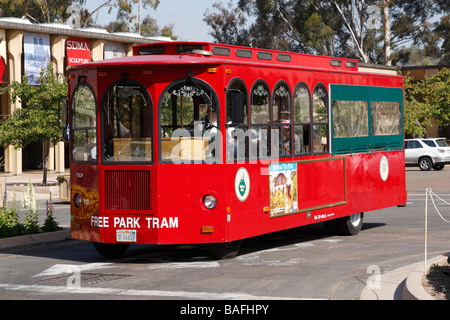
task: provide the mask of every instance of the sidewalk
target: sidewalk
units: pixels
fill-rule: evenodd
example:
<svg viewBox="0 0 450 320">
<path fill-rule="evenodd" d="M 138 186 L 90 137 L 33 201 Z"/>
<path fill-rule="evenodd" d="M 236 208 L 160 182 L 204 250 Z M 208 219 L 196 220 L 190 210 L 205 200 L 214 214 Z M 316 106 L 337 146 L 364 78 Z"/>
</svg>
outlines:
<svg viewBox="0 0 450 320">
<path fill-rule="evenodd" d="M 56 173 L 53 171 L 48 171 L 47 176 L 47 186 L 41 186 L 43 179 L 43 170 L 31 170 L 29 171 L 24 171 L 21 176 L 14 175 L 7 173 L 0 173 L 0 182 L 6 182 L 6 188 L 9 200 L 13 199 L 12 198 L 12 193 L 14 189 L 18 195 L 15 196 L 19 197 L 19 193 L 22 191 L 23 187 L 27 187 L 29 181 L 33 184 L 35 192 L 36 200 L 48 200 L 50 192 L 52 193 L 52 197 L 54 201 L 59 200 L 59 190 L 57 177 L 63 173 Z M 69 169 L 66 169 L 65 174 L 69 174 Z"/>
<path fill-rule="evenodd" d="M 62 174 L 49 171 L 47 174 L 47 186 L 41 186 L 43 179 L 43 170 L 34 170 L 32 171 L 25 171 L 19 176 L 6 173 L 0 173 L 0 181 L 6 184 L 7 197 L 9 205 L 13 200 L 13 192 L 15 189 L 16 195 L 16 202 L 20 203 L 22 189 L 27 188 L 29 181 L 33 184 L 35 195 L 35 199 L 40 202 L 39 208 L 41 208 L 39 216 L 40 220 L 44 219 L 45 205 L 45 201 L 49 200 L 51 191 L 52 196 L 52 200 L 55 205 L 55 210 L 54 215 L 56 219 L 64 229 L 60 231 L 7 238 L 0 239 L 0 249 L 4 249 L 50 242 L 66 240 L 70 238 L 70 231 L 68 228 L 68 222 L 69 208 L 68 204 L 62 204 L 59 199 L 59 189 L 57 177 Z M 65 208 L 62 213 L 57 212 L 57 207 Z M 3 191 L 2 189 L 1 200 L 3 204 Z M 66 219 L 59 218 L 62 214 Z M 69 174 L 69 169 L 63 174 Z"/>
</svg>

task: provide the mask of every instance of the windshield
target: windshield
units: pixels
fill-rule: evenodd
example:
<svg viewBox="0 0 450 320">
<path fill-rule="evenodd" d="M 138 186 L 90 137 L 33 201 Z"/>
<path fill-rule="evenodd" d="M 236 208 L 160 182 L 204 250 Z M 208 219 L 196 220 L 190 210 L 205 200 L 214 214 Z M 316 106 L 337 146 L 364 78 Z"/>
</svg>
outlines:
<svg viewBox="0 0 450 320">
<path fill-rule="evenodd" d="M 149 96 L 147 90 L 136 81 L 128 80 L 121 80 L 112 85 L 105 94 L 102 101 L 103 121 L 103 143 L 104 161 L 111 162 L 151 162 L 153 158 L 152 153 L 152 104 Z"/>
<path fill-rule="evenodd" d="M 220 141 L 216 138 L 220 136 L 218 131 L 219 125 L 219 113 L 217 99 L 213 90 L 205 84 L 199 81 L 191 79 L 184 79 L 174 83 L 167 88 L 163 94 L 160 107 L 160 135 L 161 139 L 160 144 L 160 150 L 161 160 L 176 163 L 209 162 L 215 162 L 219 155 Z"/>
</svg>

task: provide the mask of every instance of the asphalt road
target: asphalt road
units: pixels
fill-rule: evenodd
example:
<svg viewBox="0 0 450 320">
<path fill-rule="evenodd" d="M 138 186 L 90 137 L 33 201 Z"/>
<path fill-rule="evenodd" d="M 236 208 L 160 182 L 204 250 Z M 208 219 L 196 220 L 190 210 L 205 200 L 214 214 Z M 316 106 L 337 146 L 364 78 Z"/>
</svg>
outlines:
<svg viewBox="0 0 450 320">
<path fill-rule="evenodd" d="M 312 299 L 357 300 L 376 269 L 381 273 L 424 260 L 424 231 L 425 189 L 428 188 L 450 203 L 450 166 L 441 171 L 423 172 L 415 168 L 407 168 L 407 179 L 408 201 L 406 207 L 395 207 L 366 213 L 363 228 L 359 235 L 351 237 L 327 236 L 321 223 L 245 240 L 239 256 L 231 260 L 215 261 L 210 258 L 204 247 L 187 245 L 169 246 L 136 245 L 131 247 L 123 259 L 107 260 L 100 258 L 90 243 L 75 240 L 0 251 L 0 299 L 58 299 L 121 300 L 136 299 L 193 300 L 202 299 L 223 300 Z M 430 205 L 428 212 L 428 256 L 432 257 L 449 252 L 450 224 L 444 222 Z M 438 207 L 445 218 L 450 221 L 450 207 L 438 200 Z M 55 215 L 59 221 L 67 219 L 62 204 Z"/>
</svg>

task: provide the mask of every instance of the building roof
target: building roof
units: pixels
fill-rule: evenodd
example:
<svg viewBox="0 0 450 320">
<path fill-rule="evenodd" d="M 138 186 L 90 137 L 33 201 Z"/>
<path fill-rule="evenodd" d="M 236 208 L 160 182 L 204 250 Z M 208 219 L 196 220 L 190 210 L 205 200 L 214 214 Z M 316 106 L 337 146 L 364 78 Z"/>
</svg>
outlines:
<svg viewBox="0 0 450 320">
<path fill-rule="evenodd" d="M 63 35 L 73 37 L 93 39 L 101 39 L 111 41 L 130 43 L 140 43 L 140 44 L 157 42 L 162 41 L 171 41 L 171 39 L 167 37 L 144 37 L 138 34 L 128 33 L 109 33 L 106 29 L 92 28 L 84 28 L 74 29 L 70 26 L 62 23 L 55 23 L 33 24 L 28 19 L 7 17 L 5 18 L 0 18 L 0 29 L 5 29 L 22 30 L 28 32 Z"/>
</svg>

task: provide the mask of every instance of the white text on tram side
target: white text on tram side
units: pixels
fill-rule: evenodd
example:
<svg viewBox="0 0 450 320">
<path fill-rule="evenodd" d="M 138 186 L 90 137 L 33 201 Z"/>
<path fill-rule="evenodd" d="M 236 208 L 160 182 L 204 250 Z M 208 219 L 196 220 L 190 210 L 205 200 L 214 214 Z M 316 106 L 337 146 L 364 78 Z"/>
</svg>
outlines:
<svg viewBox="0 0 450 320">
<path fill-rule="evenodd" d="M 112 226 L 115 228 L 127 228 L 140 229 L 142 224 L 143 228 L 153 229 L 174 228 L 178 228 L 178 217 L 168 217 L 170 218 L 162 217 L 164 218 L 149 217 L 145 218 L 145 221 L 140 221 L 141 217 L 105 217 L 91 216 L 91 226 L 95 227 L 106 228 L 110 228 L 110 218 L 112 218 Z"/>
</svg>

